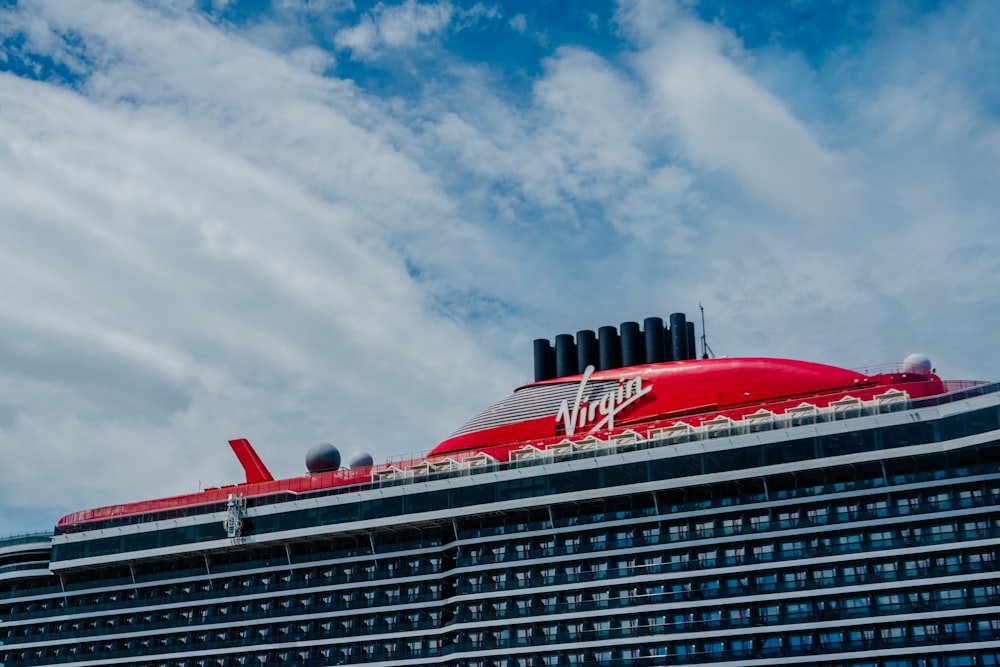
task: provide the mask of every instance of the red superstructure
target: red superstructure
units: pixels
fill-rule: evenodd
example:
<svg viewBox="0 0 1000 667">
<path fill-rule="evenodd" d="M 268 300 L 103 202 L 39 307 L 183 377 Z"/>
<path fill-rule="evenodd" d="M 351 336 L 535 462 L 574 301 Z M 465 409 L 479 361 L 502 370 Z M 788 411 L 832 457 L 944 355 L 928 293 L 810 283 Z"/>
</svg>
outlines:
<svg viewBox="0 0 1000 667">
<path fill-rule="evenodd" d="M 630 428 L 681 421 L 696 426 L 721 415 L 735 420 L 761 409 L 779 413 L 805 402 L 821 408 L 847 396 L 867 400 L 890 389 L 900 389 L 915 398 L 943 393 L 946 387 L 937 375 L 919 369 L 868 376 L 858 372 L 810 362 L 767 358 L 719 358 L 643 365 L 597 372 L 589 377 L 590 383 L 616 386 L 639 378 L 646 393 L 614 416 L 614 428 L 595 430 L 617 432 Z M 566 428 L 553 413 L 498 426 L 457 433 L 429 452 L 431 456 L 474 450 L 486 451 L 506 444 L 558 440 L 568 436 Z M 530 388 L 565 385 L 577 388 L 583 379 L 582 374 L 527 385 L 518 389 L 515 395 Z M 578 427 L 573 435 L 582 436 L 589 432 L 589 419 L 582 431 Z"/>
<path fill-rule="evenodd" d="M 592 436 L 608 437 L 626 430 L 638 431 L 684 423 L 695 427 L 721 416 L 736 420 L 763 409 L 778 414 L 806 403 L 821 409 L 849 397 L 865 401 L 892 390 L 904 391 L 911 399 L 945 393 L 947 385 L 927 367 L 909 365 L 896 372 L 868 375 L 831 366 L 794 360 L 763 358 L 718 358 L 656 363 L 580 374 L 532 383 L 518 388 L 513 395 L 480 414 L 452 436 L 433 448 L 425 458 L 393 465 L 403 469 L 420 463 L 485 454 L 500 462 L 508 460 L 511 451 L 529 444 L 541 449 L 560 442 Z M 91 522 L 225 502 L 231 493 L 249 497 L 304 493 L 343 486 L 367 484 L 389 465 L 338 470 L 275 481 L 247 441 L 240 439 L 230 443 L 247 472 L 247 482 L 174 497 L 111 506 L 72 513 L 59 521 L 57 530 L 79 530 Z"/>
</svg>

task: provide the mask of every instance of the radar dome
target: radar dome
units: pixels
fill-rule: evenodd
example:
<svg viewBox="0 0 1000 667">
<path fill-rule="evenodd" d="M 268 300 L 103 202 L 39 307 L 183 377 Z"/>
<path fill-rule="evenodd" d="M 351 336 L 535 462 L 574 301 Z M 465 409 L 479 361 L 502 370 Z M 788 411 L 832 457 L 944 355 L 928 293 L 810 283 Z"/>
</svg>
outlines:
<svg viewBox="0 0 1000 667">
<path fill-rule="evenodd" d="M 374 464 L 372 454 L 363 452 L 362 453 L 358 453 L 351 457 L 348 467 L 352 469 L 362 468 L 371 466 Z"/>
<path fill-rule="evenodd" d="M 311 448 L 306 455 L 306 466 L 308 471 L 312 474 L 337 470 L 340 466 L 341 460 L 341 455 L 338 449 L 333 445 L 329 443 L 321 443 Z"/>
<path fill-rule="evenodd" d="M 924 374 L 930 374 L 932 371 L 932 365 L 931 361 L 926 355 L 919 353 L 914 353 L 907 356 L 903 363 L 903 368 L 904 372 L 910 372 Z"/>
</svg>

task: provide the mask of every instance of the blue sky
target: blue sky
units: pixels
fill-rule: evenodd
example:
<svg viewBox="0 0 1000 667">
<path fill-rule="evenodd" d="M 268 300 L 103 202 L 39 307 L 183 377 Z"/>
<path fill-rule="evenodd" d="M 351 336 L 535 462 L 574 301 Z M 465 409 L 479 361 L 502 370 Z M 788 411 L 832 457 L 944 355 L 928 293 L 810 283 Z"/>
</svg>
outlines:
<svg viewBox="0 0 1000 667">
<path fill-rule="evenodd" d="M 323 440 L 384 458 L 429 450 L 471 415 L 531 378 L 531 339 L 706 306 L 711 347 L 719 354 L 799 357 L 858 369 L 924 351 L 947 379 L 999 379 L 1000 363 L 992 333 L 1000 323 L 998 210 L 1000 203 L 1000 4 L 993 2 L 726 2 L 356 2 L 334 0 L 94 2 L 4 2 L 0 11 L 0 409 L 0 534 L 50 527 L 59 516 L 86 507 L 183 492 L 239 480 L 241 472 L 224 441 L 248 436 L 276 475 L 299 475 L 307 448 Z"/>
</svg>

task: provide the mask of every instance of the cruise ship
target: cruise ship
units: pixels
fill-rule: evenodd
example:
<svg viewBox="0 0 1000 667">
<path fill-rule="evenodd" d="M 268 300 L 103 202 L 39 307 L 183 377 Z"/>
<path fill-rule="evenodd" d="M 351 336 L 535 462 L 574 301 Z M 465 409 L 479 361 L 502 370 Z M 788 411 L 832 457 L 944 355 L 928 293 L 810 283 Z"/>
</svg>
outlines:
<svg viewBox="0 0 1000 667">
<path fill-rule="evenodd" d="M 0 539 L 0 664 L 8 667 L 58 664 L 211 667 L 284 664 L 483 667 L 704 665 L 749 666 L 906 667 L 1000 665 L 1000 384 L 941 380 L 926 357 L 914 354 L 895 366 L 861 371 L 778 358 L 714 358 L 698 353 L 693 323 L 679 313 L 534 341 L 535 379 L 466 423 L 422 457 L 376 464 L 364 456 L 343 467 L 335 447 L 317 446 L 307 456 L 308 475 L 276 481 L 245 438 L 230 442 L 247 475 L 242 483 L 180 496 L 78 511 L 61 519 L 53 531 Z"/>
</svg>

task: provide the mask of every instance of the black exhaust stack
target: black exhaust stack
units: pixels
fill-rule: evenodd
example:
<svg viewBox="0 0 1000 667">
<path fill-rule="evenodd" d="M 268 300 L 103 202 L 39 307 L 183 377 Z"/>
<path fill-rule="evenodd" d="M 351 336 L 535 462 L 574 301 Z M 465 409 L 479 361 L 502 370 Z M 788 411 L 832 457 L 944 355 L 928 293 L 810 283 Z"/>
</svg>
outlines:
<svg viewBox="0 0 1000 667">
<path fill-rule="evenodd" d="M 599 351 L 599 370 L 607 370 L 621 367 L 621 350 L 618 333 L 614 326 L 603 326 L 598 329 Z"/>
<path fill-rule="evenodd" d="M 670 315 L 671 360 L 678 361 L 687 359 L 688 348 L 686 318 L 683 313 L 675 313 Z"/>
<path fill-rule="evenodd" d="M 643 323 L 644 331 L 643 342 L 644 340 L 645 363 L 657 363 L 665 360 L 664 349 L 664 326 L 662 318 L 656 317 L 650 317 L 645 319 Z"/>
<path fill-rule="evenodd" d="M 638 365 L 645 363 L 644 358 L 644 347 L 640 329 L 638 322 L 628 322 L 623 322 L 620 327 L 621 336 L 622 366 L 626 367 Z"/>
<path fill-rule="evenodd" d="M 583 372 L 589 366 L 594 366 L 595 370 L 599 365 L 599 351 L 596 334 L 593 330 L 582 330 L 577 332 L 576 339 L 576 343 L 578 359 L 578 372 Z"/>
<path fill-rule="evenodd" d="M 555 339 L 555 377 L 563 377 L 577 374 L 579 372 L 577 366 L 578 362 L 576 345 L 574 341 L 574 337 L 570 334 L 558 334 Z"/>
<path fill-rule="evenodd" d="M 555 356 L 554 351 L 547 338 L 534 339 L 534 368 L 535 382 L 537 382 L 551 379 L 555 377 Z"/>
</svg>

